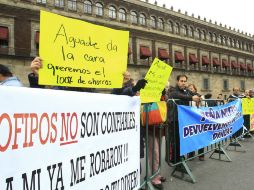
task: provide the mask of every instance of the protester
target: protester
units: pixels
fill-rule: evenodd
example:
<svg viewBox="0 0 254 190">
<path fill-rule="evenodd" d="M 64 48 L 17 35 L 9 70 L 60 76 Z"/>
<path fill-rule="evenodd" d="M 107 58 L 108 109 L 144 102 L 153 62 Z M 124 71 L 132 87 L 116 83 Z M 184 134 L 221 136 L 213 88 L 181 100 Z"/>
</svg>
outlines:
<svg viewBox="0 0 254 190">
<path fill-rule="evenodd" d="M 231 102 L 239 98 L 242 98 L 244 96 L 240 95 L 240 89 L 238 87 L 234 87 L 233 90 L 233 94 L 231 94 L 228 98 L 228 102 Z"/>
<path fill-rule="evenodd" d="M 188 90 L 186 85 L 188 77 L 185 75 L 177 75 L 176 87 L 172 88 L 169 89 L 169 99 L 178 99 L 180 100 L 176 100 L 174 104 L 173 101 L 168 101 L 168 120 L 170 128 L 172 129 L 171 134 L 173 152 L 173 156 L 172 161 L 174 163 L 178 163 L 180 160 L 180 149 L 179 132 L 179 128 L 177 107 L 175 103 L 179 105 L 186 105 L 188 106 L 190 101 L 199 102 L 200 100 L 200 96 Z"/>
<path fill-rule="evenodd" d="M 148 135 L 148 144 L 149 162 L 150 168 L 151 168 L 153 172 L 154 172 L 158 171 L 159 167 L 160 160 L 159 153 L 160 150 L 159 149 L 160 131 L 158 130 L 161 130 L 162 136 L 165 134 L 163 129 L 160 129 L 157 127 L 159 126 L 149 126 Z M 166 178 L 161 176 L 160 174 L 157 174 L 151 181 L 154 187 L 158 189 L 163 189 L 162 181 L 163 182 L 167 181 L 166 180 Z M 166 90 L 164 89 L 162 92 L 161 101 L 165 101 Z"/>
<path fill-rule="evenodd" d="M 219 93 L 221 94 L 218 94 L 217 99 L 217 105 L 224 105 L 223 94 Z"/>
<path fill-rule="evenodd" d="M 210 99 L 212 98 L 212 94 L 210 93 L 204 95 L 205 103 L 207 107 L 212 107 L 217 106 L 217 101 L 215 100 Z"/>
<path fill-rule="evenodd" d="M 242 97 L 244 96 L 240 95 L 240 88 L 236 87 L 234 87 L 233 90 L 233 94 L 231 94 L 228 98 L 228 102 L 231 102 L 240 98 L 244 98 Z M 237 138 L 241 136 L 243 131 L 243 128 L 240 128 L 239 130 L 235 132 L 232 136 L 233 138 Z M 243 140 L 243 138 L 239 139 L 242 140 Z"/>
<path fill-rule="evenodd" d="M 0 85 L 5 86 L 12 86 L 21 87 L 23 86 L 19 79 L 17 77 L 13 76 L 12 72 L 9 69 L 9 68 L 1 64 L 0 65 Z"/>
<path fill-rule="evenodd" d="M 139 96 L 139 91 L 144 88 L 147 82 L 145 79 L 142 79 L 137 82 L 135 86 L 134 80 L 131 77 L 131 75 L 129 71 L 125 71 L 123 74 L 123 83 L 122 88 L 115 88 L 112 90 L 112 94 L 119 95 L 137 96 Z M 144 158 L 145 137 L 145 129 L 144 127 L 140 127 L 140 157 L 141 159 Z M 141 163 L 140 161 L 140 173 L 142 172 Z"/>
<path fill-rule="evenodd" d="M 193 93 L 194 94 L 198 94 L 197 91 L 197 89 L 195 85 L 193 84 L 189 84 L 187 88 L 187 89 Z M 199 107 L 200 106 L 200 102 L 191 101 L 190 104 L 190 106 Z"/>
<path fill-rule="evenodd" d="M 189 84 L 188 86 L 188 90 L 190 90 L 193 94 L 197 94 L 198 95 L 197 89 L 195 85 L 193 84 Z M 192 101 L 190 102 L 190 106 L 199 107 L 200 107 L 200 103 L 202 102 L 198 102 Z M 188 155 L 188 158 L 194 157 L 195 155 L 195 151 L 192 151 L 194 152 L 190 152 Z M 204 149 L 202 148 L 198 150 L 198 154 L 202 154 L 204 153 Z M 206 160 L 204 159 L 204 155 L 200 155 L 202 156 L 199 156 L 199 160 L 202 161 Z"/>
<path fill-rule="evenodd" d="M 242 96 L 245 98 L 250 98 L 250 90 L 245 90 L 244 94 Z"/>
<path fill-rule="evenodd" d="M 250 128 L 250 116 L 248 113 L 247 115 L 243 115 L 244 121 L 244 125 L 249 132 Z M 241 96 L 244 98 L 251 98 L 250 94 L 250 90 L 245 90 L 244 94 Z M 252 137 L 248 134 L 246 134 L 242 137 L 245 138 L 250 138 Z"/>
<path fill-rule="evenodd" d="M 115 88 L 112 90 L 112 94 L 120 95 L 122 94 L 124 89 L 129 87 L 133 87 L 135 84 L 134 85 L 134 81 L 135 80 L 131 79 L 131 75 L 129 71 L 125 71 L 123 74 L 123 81 L 122 88 Z"/>
</svg>

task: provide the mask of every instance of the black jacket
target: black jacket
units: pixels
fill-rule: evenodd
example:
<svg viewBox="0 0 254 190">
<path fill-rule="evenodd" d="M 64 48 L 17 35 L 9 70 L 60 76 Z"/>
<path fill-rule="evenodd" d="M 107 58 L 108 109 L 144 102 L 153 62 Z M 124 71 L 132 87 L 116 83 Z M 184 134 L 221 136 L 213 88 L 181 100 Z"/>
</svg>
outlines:
<svg viewBox="0 0 254 190">
<path fill-rule="evenodd" d="M 233 94 L 229 96 L 227 100 L 229 101 L 227 102 L 231 102 L 235 100 L 240 98 L 244 98 L 244 96 L 240 95 Z"/>
<path fill-rule="evenodd" d="M 177 121 L 178 117 L 177 107 L 176 104 L 179 105 L 185 105 L 189 106 L 190 101 L 192 101 L 192 96 L 197 95 L 199 95 L 193 93 L 187 89 L 181 89 L 177 86 L 175 87 L 171 87 L 168 92 L 168 98 L 170 98 L 167 100 L 168 116 L 168 121 L 170 122 Z M 171 100 L 170 99 L 177 99 L 179 100 L 175 100 L 175 103 Z"/>
</svg>

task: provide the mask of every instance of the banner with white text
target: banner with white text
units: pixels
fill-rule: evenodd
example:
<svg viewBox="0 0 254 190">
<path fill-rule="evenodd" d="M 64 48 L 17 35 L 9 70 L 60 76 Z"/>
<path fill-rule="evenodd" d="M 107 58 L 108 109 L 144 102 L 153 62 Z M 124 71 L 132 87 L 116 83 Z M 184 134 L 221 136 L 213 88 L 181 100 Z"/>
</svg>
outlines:
<svg viewBox="0 0 254 190">
<path fill-rule="evenodd" d="M 140 185 L 140 147 L 140 101 L 139 97 L 119 96 L 115 95 L 40 89 L 0 87 L 0 109 L 0 163 L 1 167 L 0 178 L 0 189 L 11 190 L 25 190 L 32 189 L 51 190 L 59 189 L 78 190 L 82 189 L 97 190 L 118 189 L 116 190 L 134 189 L 138 189 Z"/>
<path fill-rule="evenodd" d="M 178 108 L 179 132 L 180 144 L 180 156 L 188 153 L 210 145 L 223 140 L 232 136 L 238 130 L 243 127 L 243 121 L 241 101 L 237 100 L 221 106 L 211 107 L 201 107 L 201 108 L 186 106 L 179 105 Z"/>
</svg>

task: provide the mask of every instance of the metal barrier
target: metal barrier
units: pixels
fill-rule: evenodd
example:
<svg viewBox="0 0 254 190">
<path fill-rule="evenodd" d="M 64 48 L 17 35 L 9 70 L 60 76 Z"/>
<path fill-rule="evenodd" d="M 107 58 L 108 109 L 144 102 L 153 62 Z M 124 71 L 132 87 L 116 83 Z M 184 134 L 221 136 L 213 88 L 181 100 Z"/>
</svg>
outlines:
<svg viewBox="0 0 254 190">
<path fill-rule="evenodd" d="M 192 173 L 191 170 L 187 164 L 187 162 L 197 157 L 203 156 L 211 152 L 209 158 L 227 162 L 233 162 L 229 156 L 226 151 L 231 146 L 237 147 L 238 146 L 243 146 L 239 143 L 239 139 L 244 135 L 249 133 L 254 140 L 254 136 L 250 134 L 248 130 L 244 129 L 245 133 L 244 133 L 237 137 L 232 137 L 202 148 L 198 152 L 198 154 L 194 155 L 189 154 L 185 156 L 180 156 L 180 152 L 179 133 L 177 117 L 177 110 L 176 105 L 177 99 L 169 99 L 167 102 L 171 112 L 172 120 L 168 120 L 167 123 L 168 127 L 164 128 L 163 124 L 157 127 L 158 128 L 153 127 L 153 136 L 152 159 L 152 164 L 150 169 L 149 164 L 149 138 L 148 114 L 146 114 L 146 132 L 145 134 L 146 138 L 145 145 L 146 155 L 145 160 L 146 164 L 145 169 L 146 176 L 143 183 L 140 186 L 141 190 L 143 188 L 153 190 L 154 188 L 152 184 L 153 178 L 159 174 L 161 169 L 161 155 L 162 133 L 162 129 L 166 130 L 165 131 L 165 144 L 166 142 L 165 151 L 165 159 L 169 166 L 174 167 L 173 171 L 171 174 L 171 176 L 194 183 L 196 183 L 195 177 Z M 159 131 L 158 142 L 159 140 L 159 164 L 157 169 L 155 172 L 153 169 L 155 157 L 154 152 L 154 142 L 156 137 L 156 133 L 155 129 Z M 203 106 L 209 107 L 209 101 L 216 101 L 218 105 L 223 105 L 224 101 L 220 99 L 209 99 L 205 100 L 201 100 L 204 102 Z M 152 104 L 144 104 L 144 109 L 147 111 Z M 188 175 L 190 179 L 185 179 L 185 175 Z M 181 175 L 177 175 L 178 172 Z"/>
<path fill-rule="evenodd" d="M 149 135 L 148 114 L 146 114 L 146 123 L 145 130 L 146 128 L 145 137 L 145 148 L 146 152 L 145 159 L 146 165 L 145 169 L 146 175 L 144 181 L 140 186 L 140 190 L 141 189 L 145 187 L 146 190 L 154 190 L 153 184 L 152 183 L 152 179 L 160 173 L 161 167 L 161 151 L 162 137 L 162 133 L 163 125 L 159 125 L 158 127 L 152 127 L 153 129 L 153 137 L 152 154 L 152 158 L 150 158 L 152 161 L 151 168 L 149 167 Z M 158 151 L 159 155 L 159 160 L 158 167 L 156 171 L 154 171 L 155 151 L 156 129 L 159 133 L 158 137 L 159 137 L 158 141 L 159 145 Z M 150 105 L 151 107 L 151 104 L 144 104 L 144 108 L 146 113 L 148 112 L 149 108 Z M 152 170 L 151 171 L 151 172 L 148 171 Z M 151 175 L 148 174 L 151 173 Z"/>
<path fill-rule="evenodd" d="M 171 113 L 172 120 L 169 120 L 169 126 L 167 130 L 166 141 L 166 160 L 169 165 L 173 167 L 175 167 L 171 175 L 177 178 L 183 179 L 190 182 L 195 183 L 196 181 L 195 177 L 192 173 L 188 165 L 187 166 L 187 161 L 191 160 L 197 157 L 203 156 L 208 153 L 212 152 L 210 156 L 210 158 L 219 160 L 224 161 L 230 162 L 232 161 L 227 153 L 223 147 L 227 144 L 227 140 L 223 140 L 206 147 L 203 147 L 203 148 L 199 150 L 197 155 L 194 155 L 188 154 L 186 158 L 186 156 L 180 156 L 179 130 L 177 117 L 177 109 L 176 105 L 178 100 L 174 99 L 169 99 L 168 102 L 169 110 L 174 113 Z M 218 104 L 220 104 L 224 103 L 220 100 L 218 99 L 209 99 L 205 100 L 201 100 L 204 102 L 204 106 L 208 106 L 210 100 L 211 101 L 215 101 L 220 103 Z M 184 179 L 186 173 L 190 178 L 191 179 Z M 218 158 L 213 157 L 216 154 L 218 154 Z M 222 155 L 226 156 L 223 160 Z M 180 175 L 177 175 L 178 171 Z"/>
</svg>

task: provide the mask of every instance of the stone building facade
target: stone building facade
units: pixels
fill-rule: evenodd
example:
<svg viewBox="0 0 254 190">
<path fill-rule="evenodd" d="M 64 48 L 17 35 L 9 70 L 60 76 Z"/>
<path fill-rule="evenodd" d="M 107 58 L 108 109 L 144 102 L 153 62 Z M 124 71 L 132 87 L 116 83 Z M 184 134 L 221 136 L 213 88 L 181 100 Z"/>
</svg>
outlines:
<svg viewBox="0 0 254 190">
<path fill-rule="evenodd" d="M 132 77 L 136 80 L 144 76 L 154 58 L 158 57 L 174 67 L 170 82 L 173 86 L 174 85 L 177 74 L 185 74 L 189 76 L 189 82 L 196 84 L 200 93 L 203 94 L 210 92 L 215 96 L 220 93 L 226 95 L 230 95 L 232 87 L 239 87 L 242 91 L 249 88 L 253 88 L 254 69 L 254 37 L 249 34 L 241 32 L 225 25 L 219 24 L 205 18 L 196 17 L 187 13 L 182 13 L 181 10 L 175 11 L 171 8 L 161 7 L 155 4 L 138 0 L 38 0 L 0 0 L 0 64 L 7 64 L 26 86 L 28 84 L 27 77 L 30 61 L 38 54 L 39 42 L 39 11 L 42 9 L 58 14 L 117 29 L 126 30 L 130 31 L 128 59 L 128 70 L 132 72 Z"/>
</svg>

